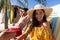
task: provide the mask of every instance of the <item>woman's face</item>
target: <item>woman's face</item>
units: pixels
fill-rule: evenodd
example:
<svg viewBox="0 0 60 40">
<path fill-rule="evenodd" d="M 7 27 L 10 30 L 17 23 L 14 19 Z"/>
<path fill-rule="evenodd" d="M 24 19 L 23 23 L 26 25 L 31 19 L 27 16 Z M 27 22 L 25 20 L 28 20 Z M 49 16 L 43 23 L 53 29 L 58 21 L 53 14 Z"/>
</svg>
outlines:
<svg viewBox="0 0 60 40">
<path fill-rule="evenodd" d="M 38 9 L 37 11 L 36 9 L 36 18 L 39 22 L 40 21 L 43 19 L 44 13 L 42 10 Z"/>
</svg>

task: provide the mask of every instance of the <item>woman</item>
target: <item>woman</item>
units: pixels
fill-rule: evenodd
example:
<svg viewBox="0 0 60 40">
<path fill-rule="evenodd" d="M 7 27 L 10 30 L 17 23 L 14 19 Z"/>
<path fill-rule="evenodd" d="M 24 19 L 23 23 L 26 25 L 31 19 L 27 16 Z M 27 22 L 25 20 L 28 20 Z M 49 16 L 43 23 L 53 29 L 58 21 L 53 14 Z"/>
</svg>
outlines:
<svg viewBox="0 0 60 40">
<path fill-rule="evenodd" d="M 52 8 L 49 8 L 50 9 L 46 8 L 44 9 L 44 8 L 41 8 L 41 5 L 38 5 L 38 7 L 35 7 L 34 9 L 29 10 L 27 13 L 29 14 L 30 17 L 32 17 L 32 24 L 31 25 L 28 25 L 28 27 L 26 31 L 24 34 L 22 34 L 21 36 L 19 36 L 18 40 L 23 40 L 23 39 L 26 39 L 27 35 L 30 34 L 30 40 L 54 40 L 54 37 L 52 33 L 52 32 L 50 27 L 50 24 L 47 22 L 46 18 L 48 15 L 46 15 L 47 12 L 51 13 L 52 10 Z M 51 11 L 49 12 L 49 10 Z M 35 9 L 35 8 L 37 8 Z M 48 11 L 46 12 L 46 11 Z"/>
</svg>

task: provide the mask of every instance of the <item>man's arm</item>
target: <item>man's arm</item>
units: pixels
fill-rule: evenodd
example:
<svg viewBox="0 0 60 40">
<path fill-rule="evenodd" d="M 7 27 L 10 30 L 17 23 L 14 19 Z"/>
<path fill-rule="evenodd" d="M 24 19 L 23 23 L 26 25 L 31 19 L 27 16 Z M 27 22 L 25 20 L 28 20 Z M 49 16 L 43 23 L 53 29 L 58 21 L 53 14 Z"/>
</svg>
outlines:
<svg viewBox="0 0 60 40">
<path fill-rule="evenodd" d="M 28 15 L 23 18 L 19 19 L 19 20 L 16 24 L 15 26 L 20 27 L 22 30 L 24 27 L 30 20 L 29 16 Z"/>
<path fill-rule="evenodd" d="M 24 33 L 16 38 L 19 40 L 23 40 L 24 39 L 25 40 L 27 37 L 29 33 L 30 35 L 31 29 L 30 25 L 29 25 L 26 30 L 25 33 Z"/>
<path fill-rule="evenodd" d="M 23 34 L 17 37 L 16 36 L 17 40 L 21 40 L 26 39 L 27 35 L 29 34 L 27 33 L 23 33 Z"/>
<path fill-rule="evenodd" d="M 10 40 L 11 38 L 15 38 L 16 36 L 15 37 L 16 33 L 14 32 L 10 32 L 4 31 L 0 33 L 0 40 Z"/>
</svg>

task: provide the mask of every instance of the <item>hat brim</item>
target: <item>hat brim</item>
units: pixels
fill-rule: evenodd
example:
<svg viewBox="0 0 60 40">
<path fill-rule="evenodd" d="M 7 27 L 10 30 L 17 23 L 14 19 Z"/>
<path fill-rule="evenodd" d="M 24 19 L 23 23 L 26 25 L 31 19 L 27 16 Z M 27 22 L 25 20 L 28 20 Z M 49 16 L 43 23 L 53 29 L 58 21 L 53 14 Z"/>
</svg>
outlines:
<svg viewBox="0 0 60 40">
<path fill-rule="evenodd" d="M 52 12 L 54 10 L 51 8 L 39 8 L 42 9 L 45 11 L 45 14 L 47 18 Z M 27 14 L 31 17 L 32 17 L 32 13 L 35 12 L 33 11 L 38 9 L 29 9 L 27 12 Z"/>
</svg>

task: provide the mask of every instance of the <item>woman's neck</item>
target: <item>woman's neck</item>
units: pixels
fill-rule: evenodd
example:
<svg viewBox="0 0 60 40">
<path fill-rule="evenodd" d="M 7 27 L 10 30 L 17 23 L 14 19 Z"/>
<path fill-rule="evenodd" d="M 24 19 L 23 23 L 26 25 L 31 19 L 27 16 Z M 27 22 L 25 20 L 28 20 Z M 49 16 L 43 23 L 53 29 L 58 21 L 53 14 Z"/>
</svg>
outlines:
<svg viewBox="0 0 60 40">
<path fill-rule="evenodd" d="M 42 25 L 44 21 L 42 20 L 40 21 L 39 22 L 39 26 L 41 26 Z"/>
<path fill-rule="evenodd" d="M 42 20 L 38 22 L 40 23 L 39 24 L 43 23 L 45 21 Z"/>
</svg>

